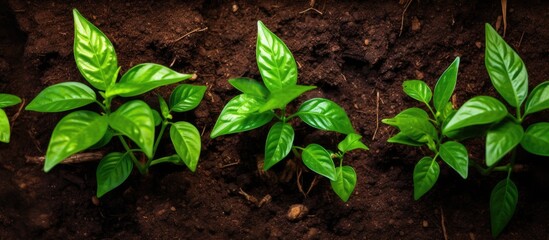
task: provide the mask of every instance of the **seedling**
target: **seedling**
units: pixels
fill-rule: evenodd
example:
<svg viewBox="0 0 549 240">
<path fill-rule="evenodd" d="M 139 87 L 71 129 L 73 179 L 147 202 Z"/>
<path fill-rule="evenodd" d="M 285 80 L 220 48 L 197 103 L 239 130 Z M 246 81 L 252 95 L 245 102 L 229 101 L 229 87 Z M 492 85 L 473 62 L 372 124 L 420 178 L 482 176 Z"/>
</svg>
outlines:
<svg viewBox="0 0 549 240">
<path fill-rule="evenodd" d="M 315 88 L 314 86 L 297 85 L 297 68 L 295 59 L 287 46 L 260 21 L 258 21 L 258 33 L 256 51 L 256 60 L 264 83 L 248 78 L 240 78 L 230 79 L 229 83 L 243 93 L 229 101 L 222 111 L 211 133 L 212 138 L 223 135 L 247 131 L 266 125 L 274 118 L 278 119 L 271 127 L 266 140 L 263 169 L 267 170 L 288 156 L 291 150 L 298 158 L 300 154 L 304 165 L 316 173 L 331 180 L 332 186 L 337 195 L 344 201 L 348 200 L 356 184 L 356 173 L 352 167 L 343 165 L 344 154 L 355 149 L 369 149 L 360 141 L 361 136 L 356 134 L 344 109 L 337 104 L 327 99 L 321 98 L 315 98 L 304 102 L 295 114 L 288 114 L 286 107 L 290 102 L 304 93 Z M 311 144 L 304 148 L 294 145 L 294 130 L 289 121 L 297 117 L 312 127 L 322 130 L 337 132 L 348 135 L 338 146 L 340 152 L 332 154 L 323 147 L 317 144 Z M 335 167 L 333 159 L 339 159 L 339 166 Z"/>
<path fill-rule="evenodd" d="M 456 85 L 460 59 L 458 56 L 439 78 L 434 89 L 434 95 L 430 88 L 424 81 L 418 80 L 408 80 L 403 83 L 403 89 L 406 94 L 412 98 L 424 104 L 429 111 L 429 113 L 422 109 L 415 107 L 407 109 L 403 111 L 393 118 L 389 119 L 383 119 L 382 122 L 398 128 L 400 132 L 394 136 L 388 139 L 388 142 L 420 147 L 425 145 L 433 152 L 434 156 L 424 156 L 415 166 L 413 175 L 414 191 L 414 199 L 418 200 L 433 187 L 437 180 L 440 172 L 440 167 L 437 161 L 439 158 L 457 172 L 462 178 L 466 179 L 468 175 L 468 166 L 469 160 L 466 148 L 460 143 L 454 140 L 450 140 L 451 134 L 442 134 L 440 130 L 449 118 L 455 111 L 450 100 Z"/>
<path fill-rule="evenodd" d="M 0 94 L 0 142 L 9 143 L 10 141 L 11 132 L 10 127 L 10 123 L 5 111 L 4 112 L 3 108 L 12 106 L 20 103 L 21 102 L 20 98 L 14 95 L 8 94 Z"/>
<path fill-rule="evenodd" d="M 159 96 L 160 113 L 141 100 L 132 100 L 123 104 L 113 111 L 111 103 L 115 97 L 135 97 L 159 87 L 188 79 L 193 75 L 179 73 L 161 65 L 150 63 L 139 64 L 129 70 L 117 81 L 120 69 L 117 63 L 117 58 L 113 45 L 103 33 L 74 9 L 73 11 L 75 31 L 74 38 L 74 55 L 77 67 L 84 78 L 96 89 L 103 100 L 99 99 L 93 89 L 82 83 L 76 82 L 64 82 L 46 88 L 33 99 L 25 109 L 40 112 L 61 112 L 76 109 L 94 103 L 100 106 L 101 113 L 84 110 L 79 110 L 69 113 L 58 122 L 52 134 L 45 157 L 44 171 L 47 172 L 73 154 L 92 148 L 101 148 L 110 142 L 113 137 L 118 138 L 126 151 L 109 153 L 99 163 L 96 174 L 97 178 L 97 196 L 100 197 L 121 184 L 128 178 L 134 166 L 143 174 L 147 174 L 149 167 L 161 163 L 167 162 L 180 165 L 185 164 L 191 171 L 195 172 L 201 149 L 200 133 L 192 124 L 184 121 L 172 122 L 172 112 L 184 112 L 196 108 L 203 97 L 206 86 L 180 85 L 172 93 L 168 102 Z M 154 158 L 165 131 L 168 127 L 173 145 L 177 154 L 159 158 Z M 160 133 L 155 137 L 155 128 L 160 124 Z M 131 146 L 128 140 L 132 141 L 137 146 Z"/>
<path fill-rule="evenodd" d="M 523 123 L 525 118 L 532 114 L 549 108 L 549 81 L 543 82 L 528 93 L 528 75 L 525 65 L 519 56 L 499 35 L 490 25 L 485 24 L 486 36 L 485 64 L 493 86 L 501 96 L 515 111 L 515 115 L 509 112 L 507 107 L 498 99 L 488 96 L 476 96 L 464 103 L 443 128 L 443 133 L 457 132 L 473 132 L 478 133 L 470 136 L 481 136 L 485 138 L 485 161 L 487 168 L 474 164 L 484 175 L 496 171 L 506 172 L 506 177 L 495 186 L 491 194 L 490 205 L 492 236 L 497 237 L 508 223 L 514 214 L 518 198 L 518 189 L 510 177 L 517 158 L 516 149 L 519 145 L 530 153 L 543 156 L 549 156 L 549 122 L 541 122 L 532 124 L 524 132 Z M 522 106 L 524 102 L 524 113 Z"/>
</svg>

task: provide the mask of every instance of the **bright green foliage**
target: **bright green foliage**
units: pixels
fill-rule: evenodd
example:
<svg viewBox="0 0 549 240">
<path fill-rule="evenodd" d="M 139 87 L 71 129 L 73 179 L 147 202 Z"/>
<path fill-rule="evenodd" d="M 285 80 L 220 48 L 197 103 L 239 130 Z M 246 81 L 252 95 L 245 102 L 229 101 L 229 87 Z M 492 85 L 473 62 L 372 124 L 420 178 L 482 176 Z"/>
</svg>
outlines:
<svg viewBox="0 0 549 240">
<path fill-rule="evenodd" d="M 476 96 L 466 102 L 462 106 L 443 127 L 443 134 L 464 138 L 475 136 L 484 136 L 486 140 L 486 147 L 485 162 L 488 169 L 477 166 L 484 175 L 494 171 L 501 171 L 508 172 L 507 178 L 494 187 L 490 201 L 490 205 L 492 228 L 492 233 L 495 237 L 503 230 L 513 215 L 518 197 L 517 189 L 510 177 L 516 158 L 516 148 L 519 144 L 527 151 L 534 154 L 545 156 L 549 156 L 549 122 L 542 122 L 533 124 L 524 131 L 523 122 L 526 116 L 549 108 L 549 82 L 544 82 L 537 86 L 528 95 L 528 75 L 525 65 L 519 56 L 498 34 L 490 25 L 486 23 L 486 43 L 485 64 L 493 86 L 505 101 L 515 110 L 514 116 L 504 104 L 495 98 L 487 96 Z M 522 102 L 526 101 L 523 114 Z M 477 134 L 470 134 L 472 129 Z"/>
<path fill-rule="evenodd" d="M 405 109 L 393 118 L 381 120 L 383 123 L 397 128 L 401 131 L 387 140 L 389 142 L 402 144 L 417 147 L 425 145 L 434 153 L 434 157 L 426 156 L 421 159 L 415 166 L 413 177 L 414 185 L 414 199 L 419 199 L 433 187 L 437 180 L 440 171 L 440 167 L 437 161 L 439 157 L 462 177 L 467 179 L 469 160 L 467 150 L 463 145 L 456 141 L 447 140 L 448 136 L 442 134 L 440 130 L 443 126 L 448 125 L 448 117 L 456 113 L 449 101 L 453 93 L 457 80 L 457 74 L 460 60 L 458 56 L 453 62 L 444 72 L 436 83 L 434 94 L 425 82 L 418 80 L 403 81 L 403 91 L 412 98 L 424 104 L 429 111 L 431 115 L 424 110 L 416 107 Z"/>
<path fill-rule="evenodd" d="M 77 66 L 83 76 L 98 92 L 84 84 L 76 82 L 60 83 L 46 88 L 33 99 L 26 109 L 41 112 L 60 112 L 76 109 L 96 102 L 102 109 L 101 114 L 85 110 L 79 110 L 68 114 L 59 121 L 52 134 L 45 159 L 44 171 L 48 172 L 55 166 L 72 155 L 87 149 L 101 148 L 107 144 L 116 136 L 125 148 L 125 152 L 113 152 L 104 157 L 97 168 L 97 196 L 100 197 L 124 182 L 130 174 L 134 165 L 143 174 L 147 174 L 149 166 L 167 162 L 181 165 L 185 164 L 191 171 L 195 172 L 201 148 L 200 136 L 196 127 L 186 122 L 171 122 L 172 117 L 171 112 L 182 112 L 191 110 L 198 106 L 206 90 L 204 86 L 181 85 L 176 88 L 170 97 L 169 105 L 163 98 L 159 96 L 160 113 L 141 100 L 133 100 L 125 103 L 113 111 L 111 104 L 115 97 L 135 97 L 159 87 L 189 79 L 192 74 L 182 74 L 160 65 L 151 63 L 139 64 L 129 70 L 117 81 L 120 69 L 114 48 L 106 36 L 76 10 L 73 10 L 75 31 L 74 48 L 74 55 Z M 170 125 L 170 136 L 177 154 L 155 159 L 155 155 L 165 130 Z M 131 140 L 138 148 L 131 148 L 126 139 Z M 146 157 L 145 161 L 139 160 L 139 151 Z M 155 134 L 157 126 L 161 126 L 158 135 Z M 4 102 L 0 95 L 0 105 Z M 97 99 L 98 94 L 104 99 Z M 0 120 L 0 130 L 3 125 Z"/>
<path fill-rule="evenodd" d="M 356 134 L 351 122 L 344 109 L 337 104 L 327 99 L 315 98 L 304 102 L 295 114 L 287 114 L 286 106 L 304 93 L 316 88 L 315 86 L 307 86 L 297 85 L 297 65 L 295 60 L 287 46 L 261 22 L 258 22 L 258 31 L 256 51 L 257 64 L 263 81 L 261 82 L 248 78 L 232 78 L 228 82 L 242 93 L 229 101 L 221 112 L 210 135 L 213 138 L 223 135 L 242 132 L 258 128 L 271 122 L 274 117 L 278 120 L 271 126 L 265 144 L 265 157 L 263 167 L 266 171 L 288 156 L 292 150 L 297 156 L 301 155 L 304 165 L 313 171 L 331 180 L 333 189 L 343 201 L 347 201 L 356 183 L 356 174 L 350 166 L 342 166 L 343 155 L 348 151 L 367 148 L 360 140 L 360 135 Z M 294 146 L 295 131 L 289 121 L 296 117 L 300 118 L 304 122 L 314 128 L 346 134 L 347 138 L 338 146 L 340 152 L 332 154 L 321 146 L 317 144 L 311 144 L 305 148 Z M 340 166 L 336 169 L 333 158 L 340 160 Z"/>
<path fill-rule="evenodd" d="M 21 99 L 18 97 L 14 95 L 8 94 L 4 94 L 0 93 L 0 142 L 9 143 L 10 141 L 11 134 L 11 130 L 9 121 L 8 117 L 6 113 L 2 108 L 9 107 L 20 103 Z"/>
</svg>

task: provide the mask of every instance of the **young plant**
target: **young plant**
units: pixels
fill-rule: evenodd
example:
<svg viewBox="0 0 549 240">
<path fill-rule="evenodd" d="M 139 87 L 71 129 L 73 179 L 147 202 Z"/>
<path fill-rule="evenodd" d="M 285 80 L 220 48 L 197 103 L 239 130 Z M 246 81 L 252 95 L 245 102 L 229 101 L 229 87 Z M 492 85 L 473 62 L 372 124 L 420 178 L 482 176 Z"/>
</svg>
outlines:
<svg viewBox="0 0 549 240">
<path fill-rule="evenodd" d="M 304 165 L 318 174 L 331 180 L 334 191 L 343 201 L 347 201 L 356 184 L 356 174 L 352 167 L 343 165 L 344 154 L 355 149 L 368 149 L 360 140 L 361 136 L 356 134 L 346 113 L 343 108 L 328 99 L 318 98 L 311 99 L 303 103 L 295 114 L 289 114 L 286 110 L 287 104 L 305 92 L 315 88 L 314 86 L 307 86 L 297 85 L 297 68 L 295 59 L 287 46 L 260 21 L 258 21 L 258 33 L 256 51 L 256 57 L 259 70 L 263 80 L 263 84 L 253 79 L 245 78 L 230 79 L 229 83 L 243 93 L 229 101 L 222 111 L 211 133 L 212 138 L 223 135 L 247 131 L 264 126 L 274 118 L 278 120 L 271 127 L 266 140 L 263 169 L 267 170 L 285 158 L 292 150 L 296 156 L 301 155 Z M 294 145 L 294 130 L 289 121 L 297 117 L 312 127 L 322 130 L 339 132 L 348 135 L 338 146 L 340 152 L 333 154 L 318 144 L 311 144 L 304 148 Z M 339 167 L 335 167 L 333 158 L 339 159 Z"/>
<path fill-rule="evenodd" d="M 14 95 L 8 94 L 0 94 L 0 142 L 9 143 L 10 141 L 11 132 L 10 127 L 10 123 L 5 111 L 4 112 L 3 108 L 12 106 L 20 103 L 21 102 L 20 98 Z"/>
<path fill-rule="evenodd" d="M 497 99 L 489 96 L 476 96 L 464 103 L 443 128 L 443 133 L 458 132 L 476 132 L 476 136 L 485 137 L 485 161 L 487 168 L 484 168 L 478 164 L 473 165 L 485 175 L 495 171 L 505 172 L 505 178 L 494 187 L 490 199 L 490 207 L 492 235 L 495 237 L 500 234 L 510 220 L 514 213 L 518 199 L 518 189 L 510 177 L 517 158 L 516 149 L 519 145 L 530 153 L 543 156 L 549 156 L 549 122 L 541 122 L 530 125 L 525 131 L 523 125 L 524 119 L 532 114 L 549 108 L 549 81 L 543 82 L 528 93 L 528 75 L 525 65 L 519 56 L 499 35 L 490 25 L 485 24 L 486 36 L 485 64 L 493 86 L 501 96 L 515 111 L 514 116 L 503 103 Z M 524 102 L 524 112 L 522 108 Z"/>
<path fill-rule="evenodd" d="M 450 100 L 455 88 L 460 60 L 458 56 L 453 62 L 443 73 L 437 82 L 433 92 L 425 82 L 420 80 L 412 80 L 404 81 L 403 85 L 403 89 L 406 94 L 412 98 L 424 104 L 429 111 L 428 113 L 422 109 L 414 107 L 404 110 L 392 119 L 383 119 L 382 122 L 391 126 L 397 127 L 400 131 L 399 133 L 389 139 L 388 142 L 420 147 L 425 145 L 433 152 L 434 156 L 424 156 L 416 165 L 413 173 L 414 199 L 417 200 L 431 189 L 438 179 L 440 168 L 437 161 L 439 158 L 453 169 L 462 177 L 466 179 L 468 175 L 468 165 L 469 161 L 467 149 L 460 143 L 454 140 L 450 140 L 453 136 L 449 134 L 445 135 L 440 130 L 444 126 L 448 119 L 455 111 Z"/>
<path fill-rule="evenodd" d="M 191 171 L 195 171 L 200 153 L 201 147 L 200 135 L 196 127 L 187 122 L 172 122 L 171 112 L 181 112 L 188 111 L 196 107 L 203 97 L 206 86 L 179 85 L 172 93 L 168 102 L 159 96 L 160 113 L 141 100 L 132 100 L 123 104 L 116 109 L 112 109 L 111 103 L 115 97 L 135 97 L 159 87 L 189 79 L 192 75 L 179 73 L 161 65 L 149 63 L 136 65 L 130 69 L 117 81 L 120 69 L 117 63 L 117 58 L 113 45 L 103 33 L 74 9 L 73 11 L 75 31 L 74 36 L 74 55 L 77 67 L 84 78 L 96 89 L 103 100 L 99 99 L 93 89 L 79 82 L 65 82 L 48 87 L 39 93 L 25 109 L 40 112 L 61 112 L 76 109 L 94 103 L 100 106 L 101 113 L 84 110 L 79 110 L 69 113 L 58 122 L 51 136 L 45 158 L 44 171 L 48 172 L 55 166 L 72 155 L 87 149 L 104 147 L 114 137 L 119 139 L 124 148 L 124 152 L 113 152 L 106 155 L 100 162 L 97 169 L 97 196 L 100 197 L 124 182 L 130 174 L 134 165 L 142 175 L 147 173 L 150 166 L 166 162 L 177 164 L 185 164 Z M 168 127 L 173 145 L 177 154 L 159 158 L 155 157 L 164 132 Z M 159 134 L 155 137 L 155 128 L 160 125 Z M 137 146 L 131 146 L 128 140 L 132 141 Z"/>
</svg>

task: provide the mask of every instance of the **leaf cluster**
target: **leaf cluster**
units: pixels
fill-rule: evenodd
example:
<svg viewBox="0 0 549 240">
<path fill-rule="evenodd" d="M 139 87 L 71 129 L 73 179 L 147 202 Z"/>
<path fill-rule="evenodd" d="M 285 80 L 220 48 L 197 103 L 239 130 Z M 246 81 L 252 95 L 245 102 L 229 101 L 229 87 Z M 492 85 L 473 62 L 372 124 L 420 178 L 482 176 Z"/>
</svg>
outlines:
<svg viewBox="0 0 549 240">
<path fill-rule="evenodd" d="M 11 132 L 10 123 L 6 113 L 3 109 L 4 108 L 16 105 L 20 103 L 21 103 L 21 99 L 15 95 L 9 94 L 0 93 L 0 142 L 8 143 L 10 142 Z"/>
</svg>

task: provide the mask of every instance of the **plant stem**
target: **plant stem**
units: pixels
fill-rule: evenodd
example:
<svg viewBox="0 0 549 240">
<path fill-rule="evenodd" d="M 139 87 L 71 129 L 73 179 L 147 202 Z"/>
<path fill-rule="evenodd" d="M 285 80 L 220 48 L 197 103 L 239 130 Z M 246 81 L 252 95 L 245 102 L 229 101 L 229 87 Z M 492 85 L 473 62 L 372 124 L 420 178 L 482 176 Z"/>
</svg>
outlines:
<svg viewBox="0 0 549 240">
<path fill-rule="evenodd" d="M 144 167 L 142 163 L 138 161 L 138 160 L 135 156 L 132 151 L 129 147 L 123 136 L 119 135 L 118 137 L 126 151 L 127 152 L 129 152 L 129 154 L 134 164 L 142 175 L 144 175 L 147 173 L 147 169 Z"/>
<path fill-rule="evenodd" d="M 292 149 L 293 154 L 298 158 L 301 158 L 301 154 L 297 151 L 298 149 L 303 151 L 304 149 L 298 146 L 293 146 Z"/>
<path fill-rule="evenodd" d="M 153 150 L 152 158 L 147 160 L 147 164 L 146 162 L 145 167 L 147 170 L 151 165 L 152 160 L 156 154 L 157 149 L 164 133 L 166 128 L 170 123 L 167 119 L 164 119 L 164 121 L 162 123 L 161 129 L 157 138 L 154 143 Z"/>
<path fill-rule="evenodd" d="M 475 167 L 481 174 L 486 176 L 495 171 L 504 172 L 512 170 L 512 166 L 511 164 L 507 164 L 502 166 L 498 166 L 494 165 L 487 168 L 482 167 L 482 166 L 474 161 L 470 161 L 471 164 L 472 162 L 473 167 Z"/>
<path fill-rule="evenodd" d="M 165 163 L 167 162 L 177 164 L 173 162 L 175 161 L 173 160 L 178 160 L 180 159 L 178 155 L 170 155 L 172 156 L 168 156 L 153 160 L 151 162 L 150 166 L 157 165 L 155 164 Z"/>
<path fill-rule="evenodd" d="M 521 123 L 523 119 L 522 120 L 522 115 L 520 110 L 520 106 L 519 105 L 516 109 L 516 112 L 518 123 Z"/>
</svg>

